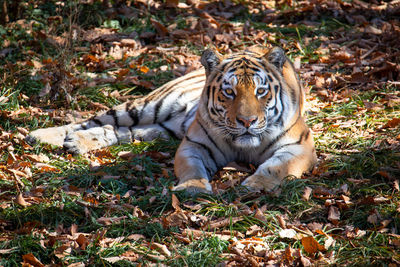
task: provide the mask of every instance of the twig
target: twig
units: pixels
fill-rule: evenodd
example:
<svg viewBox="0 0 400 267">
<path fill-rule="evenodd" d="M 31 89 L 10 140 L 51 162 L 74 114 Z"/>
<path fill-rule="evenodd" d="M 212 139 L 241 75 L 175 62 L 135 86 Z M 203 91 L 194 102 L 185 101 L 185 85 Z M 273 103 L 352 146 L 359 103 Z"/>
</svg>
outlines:
<svg viewBox="0 0 400 267">
<path fill-rule="evenodd" d="M 359 58 L 361 59 L 364 59 L 365 58 L 373 52 L 378 46 L 378 44 L 375 45 L 375 46 L 368 51 L 363 55 Z"/>
</svg>

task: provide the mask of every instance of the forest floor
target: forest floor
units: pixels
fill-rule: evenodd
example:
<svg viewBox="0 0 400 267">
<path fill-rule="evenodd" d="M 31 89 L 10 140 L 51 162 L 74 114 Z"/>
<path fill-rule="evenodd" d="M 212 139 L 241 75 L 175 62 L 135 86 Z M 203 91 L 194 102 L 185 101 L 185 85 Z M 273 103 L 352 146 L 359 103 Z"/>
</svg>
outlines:
<svg viewBox="0 0 400 267">
<path fill-rule="evenodd" d="M 120 1 L 109 8 L 99 1 L 92 4 L 76 1 L 20 1 L 17 9 L 9 9 L 9 22 L 0 26 L 0 240 L 0 266 L 85 266 L 144 266 L 151 265 L 184 266 L 275 266 L 346 265 L 398 266 L 400 262 L 400 28 L 400 1 L 394 1 L 270 1 L 163 1 L 142 0 L 138 1 Z M 29 145 L 23 139 L 33 129 L 60 125 L 90 117 L 97 112 L 149 92 L 166 82 L 200 67 L 199 57 L 206 46 L 213 45 L 222 53 L 236 52 L 254 44 L 282 46 L 295 65 L 307 91 L 307 122 L 313 131 L 319 162 L 313 171 L 298 179 L 289 179 L 273 193 L 250 193 L 238 185 L 251 172 L 252 166 L 236 166 L 221 170 L 212 182 L 214 194 L 192 197 L 182 192 L 174 193 L 169 190 L 177 181 L 173 173 L 173 158 L 179 140 L 143 142 L 114 146 L 78 156 L 67 154 L 60 148 L 44 144 Z"/>
</svg>

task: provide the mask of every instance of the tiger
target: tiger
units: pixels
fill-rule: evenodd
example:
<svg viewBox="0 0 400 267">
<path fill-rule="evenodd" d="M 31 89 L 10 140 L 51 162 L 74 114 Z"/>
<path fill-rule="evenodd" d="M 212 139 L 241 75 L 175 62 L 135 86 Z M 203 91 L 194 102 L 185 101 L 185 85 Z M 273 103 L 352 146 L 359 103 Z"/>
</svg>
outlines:
<svg viewBox="0 0 400 267">
<path fill-rule="evenodd" d="M 223 55 L 214 48 L 206 49 L 202 54 L 201 59 L 202 68 L 167 83 L 145 96 L 118 105 L 81 123 L 74 123 L 62 126 L 35 130 L 27 136 L 27 140 L 32 143 L 39 141 L 63 147 L 67 152 L 79 154 L 119 143 L 126 143 L 136 140 L 148 141 L 158 138 L 175 138 L 182 139 L 174 157 L 174 173 L 178 180 L 178 184 L 172 188 L 173 192 L 184 190 L 193 195 L 200 193 L 212 193 L 211 181 L 216 172 L 231 162 L 239 162 L 251 164 L 256 167 L 255 172 L 246 178 L 241 184 L 251 191 L 270 191 L 281 184 L 284 179 L 289 176 L 299 177 L 315 165 L 317 158 L 312 134 L 305 121 L 304 111 L 305 93 L 292 63 L 281 47 L 270 48 L 257 46 L 248 48 L 240 52 Z"/>
</svg>

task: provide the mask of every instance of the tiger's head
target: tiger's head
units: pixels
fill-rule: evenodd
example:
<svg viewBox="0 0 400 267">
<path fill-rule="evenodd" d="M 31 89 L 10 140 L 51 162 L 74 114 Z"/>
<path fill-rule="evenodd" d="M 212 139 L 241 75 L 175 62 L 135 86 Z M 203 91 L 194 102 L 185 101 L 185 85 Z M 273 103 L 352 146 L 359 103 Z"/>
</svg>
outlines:
<svg viewBox="0 0 400 267">
<path fill-rule="evenodd" d="M 234 54 L 224 56 L 211 49 L 204 51 L 201 61 L 206 71 L 207 80 L 203 95 L 203 102 L 207 101 L 205 105 L 209 118 L 224 138 L 230 140 L 234 146 L 241 148 L 258 147 L 266 136 L 284 126 L 289 114 L 293 114 L 295 110 L 300 110 L 302 103 L 300 86 L 291 63 L 285 55 L 282 49 L 277 47 L 270 49 L 257 47 L 257 48 Z"/>
</svg>

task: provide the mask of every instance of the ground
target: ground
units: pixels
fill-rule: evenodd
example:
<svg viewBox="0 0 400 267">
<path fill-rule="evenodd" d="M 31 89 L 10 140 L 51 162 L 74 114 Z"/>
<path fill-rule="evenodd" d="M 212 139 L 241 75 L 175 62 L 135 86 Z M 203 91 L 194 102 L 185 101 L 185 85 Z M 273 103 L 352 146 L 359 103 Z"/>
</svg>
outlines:
<svg viewBox="0 0 400 267">
<path fill-rule="evenodd" d="M 0 266 L 112 266 L 160 265 L 185 266 L 342 265 L 396 266 L 400 264 L 400 92 L 400 5 L 398 1 L 206 1 L 143 0 L 139 1 L 43 1 L 4 1 L 0 43 L 0 149 Z M 283 185 L 272 192 L 250 193 L 238 185 L 254 170 L 254 166 L 232 165 L 218 172 L 212 184 L 215 194 L 194 196 L 169 191 L 176 182 L 173 172 L 173 156 L 180 141 L 133 142 L 96 151 L 80 156 L 68 155 L 59 148 L 44 144 L 29 145 L 23 139 L 33 129 L 60 125 L 87 118 L 99 111 L 149 92 L 165 82 L 200 67 L 199 56 L 207 45 L 214 45 L 224 54 L 255 44 L 281 46 L 293 62 L 307 91 L 307 122 L 314 134 L 319 163 L 313 170 L 299 179 L 288 178 Z"/>
</svg>

